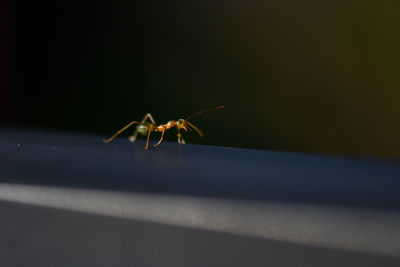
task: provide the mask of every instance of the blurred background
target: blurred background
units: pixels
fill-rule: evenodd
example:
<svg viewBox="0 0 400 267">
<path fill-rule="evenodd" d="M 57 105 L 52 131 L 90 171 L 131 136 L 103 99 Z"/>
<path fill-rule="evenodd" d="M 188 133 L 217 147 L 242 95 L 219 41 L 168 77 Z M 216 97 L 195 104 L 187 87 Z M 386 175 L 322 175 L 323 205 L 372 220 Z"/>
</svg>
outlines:
<svg viewBox="0 0 400 267">
<path fill-rule="evenodd" d="M 191 120 L 205 132 L 203 140 L 192 133 L 185 138 L 188 142 L 227 146 L 316 153 L 394 158 L 400 157 L 400 1 L 317 0 L 183 1 L 120 1 L 49 1 L 7 0 L 0 3 L 0 13 L 1 58 L 0 122 L 4 125 L 21 125 L 30 127 L 85 132 L 109 136 L 132 120 L 139 120 L 150 111 L 159 124 L 184 117 L 199 110 L 225 104 L 228 108 L 197 117 Z M 167 133 L 167 139 L 176 141 L 174 130 Z"/>
</svg>

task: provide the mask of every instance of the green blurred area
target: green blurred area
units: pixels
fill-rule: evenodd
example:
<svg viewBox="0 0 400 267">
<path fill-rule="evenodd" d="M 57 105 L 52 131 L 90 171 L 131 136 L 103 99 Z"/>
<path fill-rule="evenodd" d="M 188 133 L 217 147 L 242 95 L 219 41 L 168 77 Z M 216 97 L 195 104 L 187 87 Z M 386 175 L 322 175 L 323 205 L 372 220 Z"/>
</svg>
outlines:
<svg viewBox="0 0 400 267">
<path fill-rule="evenodd" d="M 197 117 L 192 121 L 206 133 L 202 140 L 193 133 L 186 137 L 187 142 L 239 147 L 350 155 L 400 157 L 400 74 L 400 36 L 399 1 L 306 1 L 282 0 L 260 1 L 156 1 L 134 1 L 94 2 L 87 5 L 46 2 L 34 3 L 25 2 L 14 11 L 22 21 L 15 24 L 16 40 L 14 59 L 14 102 L 25 99 L 19 107 L 9 108 L 10 112 L 20 109 L 26 110 L 15 121 L 54 128 L 70 129 L 100 133 L 108 136 L 132 120 L 139 120 L 150 111 L 159 124 L 184 117 L 199 110 L 223 104 L 228 108 Z M 168 140 L 176 140 L 175 133 L 167 134 Z"/>
</svg>

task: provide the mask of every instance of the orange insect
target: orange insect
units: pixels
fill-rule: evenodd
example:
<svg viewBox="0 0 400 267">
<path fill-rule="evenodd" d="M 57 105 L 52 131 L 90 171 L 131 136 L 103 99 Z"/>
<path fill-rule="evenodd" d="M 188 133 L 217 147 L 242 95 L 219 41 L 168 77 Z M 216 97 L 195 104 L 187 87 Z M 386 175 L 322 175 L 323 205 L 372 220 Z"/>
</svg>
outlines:
<svg viewBox="0 0 400 267">
<path fill-rule="evenodd" d="M 133 121 L 124 127 L 116 133 L 110 138 L 103 141 L 106 143 L 112 141 L 115 137 L 128 128 L 136 123 L 137 125 L 136 129 L 133 135 L 129 137 L 129 141 L 134 142 L 139 134 L 146 136 L 147 134 L 147 137 L 145 149 L 148 150 L 149 137 L 152 132 L 161 132 L 161 137 L 158 143 L 153 146 L 158 147 L 163 140 L 164 134 L 166 130 L 176 127 L 177 131 L 178 141 L 179 144 L 186 144 L 181 134 L 181 129 L 186 131 L 193 129 L 198 133 L 200 137 L 203 137 L 203 132 L 198 128 L 190 122 L 188 120 L 193 117 L 201 114 L 207 112 L 225 108 L 225 106 L 223 105 L 217 107 L 200 111 L 193 114 L 189 116 L 185 119 L 173 120 L 165 124 L 162 124 L 157 126 L 155 121 L 150 113 L 146 114 L 141 122 Z M 149 118 L 151 122 L 146 122 Z"/>
</svg>

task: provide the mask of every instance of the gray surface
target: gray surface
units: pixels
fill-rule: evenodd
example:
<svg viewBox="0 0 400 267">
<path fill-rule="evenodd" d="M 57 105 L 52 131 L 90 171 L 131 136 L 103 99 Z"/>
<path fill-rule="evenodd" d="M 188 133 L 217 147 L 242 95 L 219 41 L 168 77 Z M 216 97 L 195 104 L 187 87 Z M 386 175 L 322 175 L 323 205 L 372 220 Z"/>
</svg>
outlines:
<svg viewBox="0 0 400 267">
<path fill-rule="evenodd" d="M 102 216 L 5 202 L 0 202 L 0 212 L 3 216 L 0 223 L 3 233 L 0 237 L 0 266 L 139 266 L 143 267 L 152 266 L 266 266 L 360 266 L 364 267 L 375 266 L 399 266 L 400 261 L 395 258 L 378 256 L 295 244 L 214 232 L 129 220 L 106 216 Z"/>
<path fill-rule="evenodd" d="M 319 266 L 323 261 L 325 266 L 387 266 L 400 264 L 400 166 L 398 162 L 390 162 L 228 148 L 190 145 L 181 146 L 166 142 L 157 150 L 144 151 L 142 142 L 133 145 L 123 138 L 109 144 L 101 144 L 102 137 L 94 136 L 3 129 L 0 133 L 0 187 L 1 213 L 0 228 L 6 229 L 0 239 L 5 266 L 22 266 L 29 261 L 40 266 L 75 266 L 80 265 L 126 266 L 242 266 L 246 263 L 263 266 L 268 263 L 278 266 L 296 265 Z"/>
<path fill-rule="evenodd" d="M 400 252 L 398 231 L 400 223 L 400 216 L 397 212 L 385 210 L 381 211 L 356 208 L 349 208 L 303 204 L 248 200 L 226 199 L 207 197 L 194 197 L 174 195 L 82 189 L 10 184 L 0 183 L 0 200 L 5 200 L 48 207 L 58 208 L 129 219 L 165 224 L 232 234 L 312 245 L 321 247 L 342 249 L 346 250 L 393 256 L 398 256 Z"/>
</svg>

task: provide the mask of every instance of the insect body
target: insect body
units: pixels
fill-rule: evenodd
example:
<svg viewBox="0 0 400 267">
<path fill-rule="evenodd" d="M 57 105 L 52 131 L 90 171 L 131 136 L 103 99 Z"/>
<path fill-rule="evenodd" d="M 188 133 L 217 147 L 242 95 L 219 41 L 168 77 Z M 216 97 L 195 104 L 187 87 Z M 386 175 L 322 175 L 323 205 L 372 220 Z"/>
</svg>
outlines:
<svg viewBox="0 0 400 267">
<path fill-rule="evenodd" d="M 139 134 L 147 136 L 146 144 L 145 149 L 148 149 L 149 137 L 152 132 L 161 132 L 161 137 L 158 143 L 153 146 L 158 147 L 163 140 L 164 135 L 165 131 L 175 127 L 177 130 L 178 144 L 186 144 L 182 137 L 181 130 L 185 130 L 187 132 L 192 129 L 196 131 L 201 138 L 203 136 L 203 132 L 198 128 L 190 122 L 188 120 L 193 117 L 203 113 L 224 108 L 226 107 L 223 105 L 211 109 L 203 110 L 189 116 L 185 119 L 173 120 L 165 124 L 157 125 L 151 114 L 149 113 L 145 115 L 141 122 L 133 121 L 120 130 L 110 138 L 103 141 L 106 143 L 112 141 L 115 137 L 128 128 L 133 125 L 137 125 L 136 129 L 133 135 L 128 139 L 132 142 L 134 142 Z M 152 122 L 145 122 L 149 120 Z"/>
</svg>

